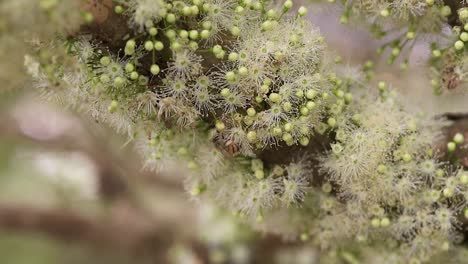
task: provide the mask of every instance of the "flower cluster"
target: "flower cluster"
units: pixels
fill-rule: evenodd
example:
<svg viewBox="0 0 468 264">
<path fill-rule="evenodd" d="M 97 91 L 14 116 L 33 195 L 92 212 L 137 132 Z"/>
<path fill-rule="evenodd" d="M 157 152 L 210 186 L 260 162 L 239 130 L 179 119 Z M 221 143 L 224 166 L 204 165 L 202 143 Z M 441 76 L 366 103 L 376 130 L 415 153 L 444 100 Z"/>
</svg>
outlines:
<svg viewBox="0 0 468 264">
<path fill-rule="evenodd" d="M 467 56 L 468 26 L 468 7 L 463 7 L 463 3 L 456 5 L 449 5 L 443 1 L 432 0 L 420 1 L 402 0 L 398 1 L 340 1 L 343 7 L 343 14 L 340 21 L 345 24 L 351 19 L 364 16 L 371 26 L 370 29 L 374 36 L 380 39 L 388 40 L 376 51 L 381 54 L 388 50 L 388 64 L 392 64 L 400 58 L 402 70 L 406 70 L 409 65 L 409 60 L 405 53 L 411 52 L 417 41 L 431 39 L 431 56 L 429 63 L 433 73 L 432 85 L 436 94 L 440 94 L 445 91 L 449 91 L 466 89 L 467 80 L 466 75 Z"/>
<path fill-rule="evenodd" d="M 274 1 L 252 0 L 189 0 L 179 1 L 157 0 L 115 0 L 114 11 L 127 27 L 119 48 L 99 38 L 93 30 L 36 44 L 25 60 L 26 67 L 36 82 L 36 88 L 48 97 L 75 108 L 129 136 L 146 159 L 145 168 L 164 171 L 174 164 L 186 173 L 185 187 L 194 199 L 213 202 L 261 230 L 277 233 L 287 238 L 311 241 L 331 254 L 346 247 L 338 256 L 353 263 L 357 257 L 351 252 L 357 244 L 362 249 L 375 245 L 372 250 L 379 251 L 386 246 L 389 260 L 418 263 L 449 249 L 459 240 L 460 229 L 458 217 L 468 205 L 468 174 L 457 167 L 441 161 L 433 145 L 445 123 L 408 112 L 398 104 L 398 97 L 382 82 L 377 85 L 380 96 L 363 95 L 363 73 L 357 69 L 340 65 L 339 60 L 333 61 L 318 30 L 305 20 L 306 8 L 293 9 L 294 3 L 290 0 L 278 4 Z M 406 40 L 414 40 L 421 33 L 433 33 L 442 29 L 428 27 L 420 17 L 428 16 L 445 21 L 447 11 L 438 2 L 417 4 L 411 1 L 347 1 L 346 13 L 359 11 L 371 15 L 376 8 L 380 10 L 374 21 L 384 21 L 390 15 L 407 22 Z M 396 59 L 408 41 L 399 38 L 392 45 L 392 58 Z M 461 134 L 455 137 L 448 147 L 453 150 L 465 141 Z M 457 61 L 466 57 L 459 48 L 452 51 Z M 462 75 L 466 74 L 466 62 L 462 68 L 453 68 Z M 464 35 L 460 30 L 459 39 L 464 42 Z M 281 159 L 273 159 L 269 156 L 279 155 Z M 465 19 L 461 8 L 459 18 Z"/>
</svg>

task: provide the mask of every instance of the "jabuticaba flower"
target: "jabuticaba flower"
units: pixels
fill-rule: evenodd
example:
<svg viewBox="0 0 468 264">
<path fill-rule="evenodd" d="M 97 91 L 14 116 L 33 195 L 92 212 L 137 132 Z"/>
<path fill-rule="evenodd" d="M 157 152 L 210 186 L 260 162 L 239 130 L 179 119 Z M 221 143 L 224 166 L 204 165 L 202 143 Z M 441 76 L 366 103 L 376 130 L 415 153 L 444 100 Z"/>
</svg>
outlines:
<svg viewBox="0 0 468 264">
<path fill-rule="evenodd" d="M 464 215 L 468 199 L 468 177 L 463 170 L 440 159 L 434 145 L 445 122 L 407 111 L 399 102 L 399 97 L 382 81 L 376 89 L 366 84 L 361 69 L 343 66 L 328 49 L 318 29 L 306 20 L 308 10 L 289 0 L 283 2 L 248 0 L 189 0 L 179 1 L 157 0 L 116 0 L 113 10 L 124 23 L 126 34 L 116 43 L 105 42 L 98 30 L 77 31 L 71 34 L 59 27 L 50 28 L 56 33 L 34 42 L 25 59 L 25 66 L 35 81 L 35 88 L 48 98 L 78 110 L 128 136 L 146 160 L 144 167 L 153 170 L 166 170 L 174 163 L 186 173 L 185 188 L 190 195 L 201 202 L 209 201 L 229 211 L 257 229 L 310 243 L 325 250 L 323 260 L 338 264 L 337 258 L 351 262 L 359 258 L 362 262 L 376 263 L 386 256 L 395 262 L 420 263 L 455 247 L 462 229 L 458 215 Z M 403 39 L 416 40 L 421 33 L 437 33 L 449 12 L 440 2 L 384 1 L 346 1 L 345 12 L 360 12 L 379 22 L 392 18 L 407 26 Z M 440 58 L 453 53 L 454 71 L 460 80 L 466 77 L 466 49 L 465 26 L 459 33 L 452 49 L 432 48 L 433 57 Z M 38 1 L 50 7 L 33 11 L 60 19 L 63 10 L 52 7 L 66 5 L 68 1 Z M 404 41 L 391 44 L 393 59 L 401 55 Z M 449 143 L 453 151 L 463 144 L 464 138 L 457 136 Z M 458 10 L 459 17 L 466 23 L 465 10 Z M 372 63 L 366 63 L 364 70 L 371 68 Z M 264 155 L 277 155 L 276 160 Z M 79 9 L 66 9 L 80 13 Z"/>
</svg>

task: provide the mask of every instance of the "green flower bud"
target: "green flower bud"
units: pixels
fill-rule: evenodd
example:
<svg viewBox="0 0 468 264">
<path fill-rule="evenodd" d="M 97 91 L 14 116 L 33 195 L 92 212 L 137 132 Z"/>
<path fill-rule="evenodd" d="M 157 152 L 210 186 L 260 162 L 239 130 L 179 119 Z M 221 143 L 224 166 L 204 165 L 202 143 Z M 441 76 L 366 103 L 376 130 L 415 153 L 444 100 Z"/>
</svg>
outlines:
<svg viewBox="0 0 468 264">
<path fill-rule="evenodd" d="M 160 73 L 160 67 L 158 65 L 154 64 L 152 66 L 151 64 L 150 71 L 153 75 L 156 75 Z"/>
</svg>

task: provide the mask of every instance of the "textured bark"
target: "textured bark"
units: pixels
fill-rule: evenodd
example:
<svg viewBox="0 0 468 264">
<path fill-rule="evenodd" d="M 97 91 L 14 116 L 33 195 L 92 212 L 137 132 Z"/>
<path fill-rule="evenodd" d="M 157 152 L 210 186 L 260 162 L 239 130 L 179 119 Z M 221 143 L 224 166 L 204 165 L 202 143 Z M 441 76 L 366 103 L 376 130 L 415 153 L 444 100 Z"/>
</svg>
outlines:
<svg viewBox="0 0 468 264">
<path fill-rule="evenodd" d="M 448 19 L 449 24 L 453 27 L 456 26 L 462 26 L 462 22 L 459 19 L 458 14 L 456 11 L 461 8 L 464 7 L 468 7 L 468 1 L 460 0 L 444 0 L 444 3 L 450 7 L 452 11 L 452 12 Z"/>
</svg>

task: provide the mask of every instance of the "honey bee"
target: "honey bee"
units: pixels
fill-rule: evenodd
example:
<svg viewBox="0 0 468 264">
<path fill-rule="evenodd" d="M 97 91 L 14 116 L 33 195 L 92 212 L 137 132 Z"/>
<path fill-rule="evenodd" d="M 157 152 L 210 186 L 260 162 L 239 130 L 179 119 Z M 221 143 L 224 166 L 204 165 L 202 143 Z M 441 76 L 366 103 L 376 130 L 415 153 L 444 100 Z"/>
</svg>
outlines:
<svg viewBox="0 0 468 264">
<path fill-rule="evenodd" d="M 455 67 L 454 66 L 450 66 L 444 68 L 441 74 L 441 79 L 444 87 L 449 90 L 453 90 L 457 88 L 459 86 L 460 82 L 459 76 L 458 75 L 455 71 Z"/>
<path fill-rule="evenodd" d="M 223 135 L 218 133 L 214 136 L 213 141 L 215 145 L 224 155 L 228 157 L 232 157 L 236 156 L 239 152 L 239 146 L 230 138 L 226 139 Z"/>
<path fill-rule="evenodd" d="M 224 150 L 231 156 L 235 156 L 239 151 L 239 147 L 230 139 L 225 143 L 225 147 Z"/>
</svg>

